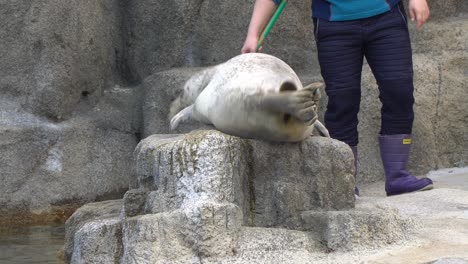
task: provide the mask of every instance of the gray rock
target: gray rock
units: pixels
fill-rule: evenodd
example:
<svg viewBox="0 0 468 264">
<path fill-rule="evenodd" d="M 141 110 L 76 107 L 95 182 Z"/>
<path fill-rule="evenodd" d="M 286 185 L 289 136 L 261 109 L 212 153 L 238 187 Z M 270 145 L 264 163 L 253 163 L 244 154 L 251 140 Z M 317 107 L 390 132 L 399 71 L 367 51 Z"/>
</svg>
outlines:
<svg viewBox="0 0 468 264">
<path fill-rule="evenodd" d="M 138 140 L 141 120 L 139 88 L 123 88 L 115 84 L 129 81 L 124 60 L 124 48 L 122 37 L 123 10 L 119 2 L 114 0 L 102 0 L 85 3 L 74 1 L 39 0 L 34 2 L 26 1 L 8 1 L 0 4 L 0 56 L 2 60 L 0 68 L 0 149 L 4 154 L 0 159 L 0 209 L 3 214 L 43 213 L 52 211 L 52 207 L 73 206 L 111 195 L 120 194 L 127 189 L 131 173 L 131 155 Z"/>
<path fill-rule="evenodd" d="M 137 135 L 138 112 L 136 108 L 138 96 L 130 89 L 109 89 L 101 99 L 94 103 L 90 100 L 80 104 L 72 119 L 58 123 L 23 112 L 19 112 L 13 107 L 2 104 L 3 110 L 0 106 L 0 148 L 3 154 L 0 158 L 0 201 L 2 214 L 7 214 L 49 212 L 53 207 L 65 205 L 79 205 L 103 197 L 122 194 L 128 188 L 132 174 L 132 154 L 137 142 Z"/>
<path fill-rule="evenodd" d="M 107 263 L 303 263 L 404 263 L 408 262 L 435 263 L 464 263 L 466 257 L 468 193 L 464 190 L 439 188 L 434 190 L 389 197 L 359 197 L 354 210 L 329 211 L 319 210 L 301 212 L 300 231 L 275 227 L 258 227 L 238 226 L 241 222 L 240 211 L 236 206 L 206 202 L 193 203 L 186 207 L 168 212 L 141 215 L 125 218 L 123 214 L 117 215 L 117 210 L 109 210 L 114 203 L 118 207 L 119 202 L 105 203 L 95 203 L 80 210 L 72 217 L 74 230 L 81 235 L 75 237 L 75 250 L 80 253 L 72 253 L 81 259 L 103 261 Z M 115 245 L 120 240 L 116 227 L 122 222 L 121 247 Z M 118 247 L 123 249 L 122 257 L 112 260 L 111 256 L 118 256 Z M 95 221 L 90 219 L 93 213 Z M 98 246 L 95 241 L 101 241 Z"/>
<path fill-rule="evenodd" d="M 178 210 L 163 213 L 142 215 L 126 219 L 123 226 L 123 241 L 124 249 L 122 263 L 193 263 L 199 263 L 199 259 L 203 257 L 221 257 L 232 255 L 237 245 L 237 239 L 241 224 L 242 215 L 238 207 L 232 204 L 219 204 L 211 202 L 199 202 Z"/>
<path fill-rule="evenodd" d="M 441 21 L 437 20 L 433 21 L 431 19 L 423 26 L 422 30 L 417 30 L 414 23 L 409 23 L 411 41 L 412 43 L 413 53 L 423 53 L 427 55 L 428 53 L 435 54 L 447 54 L 447 52 L 464 51 L 468 50 L 468 22 L 467 17 L 454 17 Z M 446 3 L 446 1 L 437 1 L 437 3 Z"/>
<path fill-rule="evenodd" d="M 203 259 L 218 259 L 234 257 L 240 250 L 253 252 L 251 241 L 260 239 L 260 233 L 252 229 L 248 232 L 241 233 L 242 225 L 276 227 L 301 228 L 301 212 L 308 210 L 351 209 L 354 205 L 354 183 L 352 175 L 352 153 L 347 145 L 331 139 L 314 137 L 300 144 L 276 144 L 238 138 L 215 131 L 198 131 L 183 135 L 156 135 L 148 137 L 139 144 L 135 151 L 137 182 L 140 188 L 127 192 L 124 198 L 122 214 L 100 212 L 93 207 L 81 209 L 71 218 L 67 234 L 67 255 L 72 257 L 72 263 L 109 260 L 121 254 L 123 263 L 199 263 Z M 287 245 L 280 245 L 287 241 L 299 245 L 306 245 L 305 252 L 317 246 L 308 232 L 294 231 L 270 231 L 281 236 L 276 238 L 272 235 L 264 242 L 265 246 L 272 244 L 279 251 Z M 121 246 L 118 245 L 120 228 L 122 233 Z M 93 213 L 96 220 L 87 221 Z M 336 162 L 331 162 L 327 157 L 333 157 Z M 244 247 L 239 247 L 239 241 L 243 241 Z"/>
<path fill-rule="evenodd" d="M 431 19 L 440 20 L 456 16 L 462 16 L 468 14 L 468 5 L 466 1 L 462 0 L 448 0 L 444 1 L 432 0 L 427 0 L 431 11 Z"/>
<path fill-rule="evenodd" d="M 102 0 L 85 3 L 74 1 L 40 0 L 42 1 L 9 1 L 1 3 L 0 55 L 2 62 L 0 66 L 0 96 L 12 97 L 26 111 L 55 120 L 63 120 L 69 116 L 84 95 L 98 96 L 111 84 L 120 79 L 118 73 L 121 66 L 122 47 L 120 27 L 121 16 L 118 1 L 112 0 Z"/>
<path fill-rule="evenodd" d="M 118 263 L 118 261 L 121 257 L 123 252 L 122 245 L 122 233 L 121 222 L 115 218 L 112 219 L 96 220 L 90 223 L 84 224 L 76 233 L 74 238 L 75 249 L 70 261 L 71 264 L 86 263 Z"/>
<path fill-rule="evenodd" d="M 373 249 L 381 247 L 407 239 L 408 232 L 415 227 L 414 220 L 410 218 L 401 216 L 396 210 L 391 207 L 379 206 L 373 205 L 371 199 L 365 198 L 360 198 L 355 210 L 329 211 L 307 211 L 302 214 L 302 218 L 304 222 L 303 227 L 305 230 L 309 230 L 316 234 L 330 251 L 345 251 L 369 249 Z"/>
<path fill-rule="evenodd" d="M 343 209 L 352 208 L 354 204 L 352 165 L 352 155 L 349 148 L 344 144 L 327 138 L 313 137 L 300 144 L 275 144 L 229 136 L 216 131 L 197 131 L 184 136 L 162 139 L 158 136 L 151 136 L 142 141 L 137 148 L 136 161 L 138 182 L 143 184 L 142 188 L 149 188 L 153 190 L 148 197 L 146 208 L 147 213 L 168 212 L 198 201 L 210 200 L 219 203 L 234 203 L 242 209 L 244 217 L 244 224 L 260 226 L 293 226 L 297 224 L 298 212 L 315 209 Z M 333 162 L 325 157 L 334 157 Z"/>
<path fill-rule="evenodd" d="M 467 220 L 468 216 L 467 212 L 468 206 L 468 192 L 465 190 L 459 190 L 448 188 L 437 188 L 427 192 L 413 193 L 404 195 L 388 197 L 387 199 L 376 199 L 374 202 L 380 206 L 397 208 L 400 214 L 411 217 L 418 216 L 421 218 L 426 218 L 428 221 L 430 218 L 441 219 L 448 217 Z M 437 199 L 437 203 L 433 202 Z"/>
<path fill-rule="evenodd" d="M 144 206 L 146 202 L 147 192 L 146 190 L 142 189 L 133 189 L 126 192 L 123 199 L 124 204 L 122 209 L 123 209 L 122 213 L 127 217 L 131 217 L 139 215 L 144 213 Z"/>
<path fill-rule="evenodd" d="M 317 237 L 310 232 L 277 228 L 243 227 L 239 235 L 238 247 L 234 256 L 227 256 L 223 258 L 203 258 L 203 263 L 293 263 L 315 263 L 321 258 L 325 256 L 323 247 Z"/>
<path fill-rule="evenodd" d="M 442 258 L 435 261 L 429 263 L 431 264 L 467 264 L 468 262 L 468 260 L 467 259 L 457 258 Z"/>
<path fill-rule="evenodd" d="M 65 228 L 66 232 L 64 249 L 67 260 L 70 261 L 74 254 L 74 263 L 83 263 L 86 259 L 90 260 L 95 257 L 100 258 L 98 255 L 109 255 L 114 253 L 114 250 L 105 249 L 106 245 L 111 241 L 115 250 L 119 247 L 116 245 L 122 242 L 117 243 L 118 230 L 119 228 L 118 217 L 123 205 L 122 200 L 112 200 L 108 201 L 87 204 L 78 209 L 65 223 Z M 100 243 L 103 247 L 101 253 L 95 255 L 99 250 L 93 250 L 100 248 Z M 85 249 L 93 251 L 93 254 L 83 253 Z M 88 242 L 93 243 L 88 246 Z M 112 263 L 110 262 L 100 262 L 103 263 Z"/>
<path fill-rule="evenodd" d="M 130 46 L 129 53 L 129 65 L 142 80 L 155 72 L 177 67 L 195 67 L 213 65 L 223 62 L 232 57 L 239 54 L 247 32 L 254 1 L 240 2 L 223 0 L 197 1 L 145 1 L 128 1 L 126 8 L 128 12 L 127 22 L 129 30 L 128 42 Z M 273 29 L 264 46 L 264 51 L 278 56 L 299 70 L 318 73 L 318 69 L 316 59 L 313 53 L 314 49 L 310 3 L 306 1 L 290 2 Z"/>
<path fill-rule="evenodd" d="M 435 132 L 436 144 L 439 149 L 441 167 L 460 167 L 467 166 L 468 162 L 468 128 L 468 99 L 465 95 L 468 81 L 468 52 L 456 52 L 458 53 L 446 54 L 440 59 L 440 78 L 439 91 L 437 105 L 437 119 L 434 126 Z"/>
<path fill-rule="evenodd" d="M 184 136 L 156 135 L 148 137 L 139 144 L 135 152 L 136 170 L 140 190 L 128 192 L 125 197 L 124 209 L 129 204 L 129 213 L 123 221 L 123 242 L 124 246 L 123 261 L 127 263 L 153 263 L 199 261 L 199 258 L 221 258 L 234 256 L 238 250 L 239 234 L 242 225 L 299 227 L 301 211 L 315 208 L 328 209 L 352 208 L 354 201 L 352 171 L 352 154 L 347 146 L 334 140 L 322 138 L 312 138 L 302 144 L 272 144 L 251 140 L 246 140 L 226 135 L 216 131 L 197 131 Z M 321 158 L 325 156 L 334 156 L 337 165 Z M 150 190 L 145 201 L 145 190 Z M 328 191 L 333 184 L 335 192 Z M 268 160 L 277 160 L 275 164 Z M 301 158 L 301 153 L 308 158 Z"/>
<path fill-rule="evenodd" d="M 180 224 L 185 221 L 184 214 L 178 211 L 167 213 L 162 213 L 154 215 L 151 214 L 143 215 L 127 219 L 123 226 L 123 237 L 124 253 L 121 262 L 130 264 L 141 263 L 198 263 L 192 262 L 194 258 L 194 254 L 189 246 L 185 246 L 184 237 Z"/>
<path fill-rule="evenodd" d="M 246 35 L 248 26 L 253 8 L 253 0 L 244 3 L 228 1 L 192 1 L 154 2 L 146 1 L 128 1 L 126 8 L 129 12 L 127 18 L 129 53 L 129 59 L 131 67 L 139 78 L 143 79 L 155 72 L 172 68 L 208 66 L 223 62 L 239 53 Z M 286 8 L 265 42 L 263 51 L 277 56 L 284 60 L 300 73 L 319 74 L 319 69 L 315 51 L 311 14 L 310 1 L 300 1 L 298 2 L 289 2 Z M 434 25 L 449 17 L 461 17 L 468 12 L 468 6 L 464 0 L 437 1 L 429 1 Z M 431 47 L 426 43 L 421 43 L 421 47 Z"/>
</svg>

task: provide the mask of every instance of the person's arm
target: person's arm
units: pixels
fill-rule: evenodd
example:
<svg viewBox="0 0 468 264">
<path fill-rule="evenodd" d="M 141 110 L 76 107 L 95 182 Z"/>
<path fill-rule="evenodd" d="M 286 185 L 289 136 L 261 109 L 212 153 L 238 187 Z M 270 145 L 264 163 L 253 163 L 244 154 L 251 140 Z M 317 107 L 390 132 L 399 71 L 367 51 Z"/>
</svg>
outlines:
<svg viewBox="0 0 468 264">
<path fill-rule="evenodd" d="M 409 12 L 411 20 L 412 21 L 416 21 L 417 25 L 417 29 L 419 30 L 428 19 L 430 15 L 430 12 L 429 7 L 426 0 L 410 0 L 409 3 Z"/>
<path fill-rule="evenodd" d="M 251 20 L 249 26 L 247 36 L 241 51 L 243 53 L 247 53 L 256 52 L 256 50 L 259 38 L 263 30 L 276 9 L 276 3 L 272 0 L 256 0 Z"/>
</svg>

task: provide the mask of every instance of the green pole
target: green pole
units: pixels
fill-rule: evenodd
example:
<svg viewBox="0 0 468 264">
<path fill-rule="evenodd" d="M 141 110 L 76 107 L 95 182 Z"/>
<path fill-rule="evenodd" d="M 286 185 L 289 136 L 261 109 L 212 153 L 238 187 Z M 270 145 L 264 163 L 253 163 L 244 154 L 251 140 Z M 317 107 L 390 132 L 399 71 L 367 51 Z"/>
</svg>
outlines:
<svg viewBox="0 0 468 264">
<path fill-rule="evenodd" d="M 287 2 L 287 0 L 281 0 L 281 2 L 276 11 L 270 20 L 268 24 L 262 33 L 259 40 L 256 51 L 257 50 L 258 51 L 261 46 L 262 46 L 265 39 L 268 35 L 270 31 L 276 22 L 284 8 Z"/>
</svg>

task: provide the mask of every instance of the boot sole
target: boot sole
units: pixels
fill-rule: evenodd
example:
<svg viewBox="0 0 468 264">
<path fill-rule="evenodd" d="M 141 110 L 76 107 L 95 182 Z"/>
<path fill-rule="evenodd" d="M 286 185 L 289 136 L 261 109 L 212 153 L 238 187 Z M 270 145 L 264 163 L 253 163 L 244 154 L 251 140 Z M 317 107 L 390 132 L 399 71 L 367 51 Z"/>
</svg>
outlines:
<svg viewBox="0 0 468 264">
<path fill-rule="evenodd" d="M 429 184 L 431 185 L 428 185 L 421 189 L 416 192 L 431 190 L 434 188 L 433 184 Z"/>
<path fill-rule="evenodd" d="M 413 191 L 411 192 L 407 192 L 395 194 L 387 194 L 387 197 L 399 195 L 406 194 L 408 194 L 416 192 L 420 192 L 424 191 L 431 190 L 434 188 L 433 184 L 429 184 L 431 185 L 428 185 L 418 190 Z"/>
</svg>

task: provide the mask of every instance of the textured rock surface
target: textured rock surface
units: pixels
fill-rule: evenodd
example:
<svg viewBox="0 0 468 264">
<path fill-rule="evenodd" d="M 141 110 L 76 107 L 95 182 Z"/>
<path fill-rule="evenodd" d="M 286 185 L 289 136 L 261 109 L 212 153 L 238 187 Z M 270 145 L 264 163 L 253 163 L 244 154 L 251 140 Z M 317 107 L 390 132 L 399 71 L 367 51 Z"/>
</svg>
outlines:
<svg viewBox="0 0 468 264">
<path fill-rule="evenodd" d="M 352 152 L 345 144 L 328 138 L 313 137 L 299 144 L 273 144 L 229 136 L 216 131 L 198 131 L 183 135 L 153 135 L 140 142 L 135 152 L 137 183 L 138 188 L 127 192 L 122 202 L 96 203 L 80 208 L 67 223 L 66 255 L 74 263 L 105 261 L 112 263 L 232 263 L 309 263 L 331 251 L 346 251 L 362 248 L 376 248 L 406 239 L 405 235 L 413 226 L 411 221 L 400 217 L 397 212 L 383 205 L 378 207 L 365 203 L 354 210 L 354 189 Z M 119 204 L 123 208 L 117 215 L 116 208 Z"/>
<path fill-rule="evenodd" d="M 177 67 L 194 67 L 213 65 L 224 61 L 238 54 L 242 46 L 247 30 L 253 8 L 254 0 L 239 2 L 226 0 L 194 1 L 187 2 L 182 0 L 157 2 L 146 0 L 141 1 L 128 1 L 126 8 L 129 12 L 127 18 L 129 53 L 129 62 L 135 75 L 143 79 L 155 72 Z M 284 60 L 300 73 L 318 74 L 319 70 L 316 56 L 311 15 L 311 1 L 293 1 L 288 3 L 287 7 L 266 40 L 263 51 L 277 56 Z M 431 0 L 429 3 L 434 23 L 428 23 L 436 25 L 448 17 L 461 17 L 468 13 L 468 4 L 463 0 L 455 0 L 443 1 Z M 421 47 L 428 47 L 427 43 L 423 43 Z M 155 28 L 154 25 L 163 25 Z"/>
<path fill-rule="evenodd" d="M 329 211 L 322 212 L 318 211 L 307 211 L 302 214 L 302 218 L 304 222 L 303 228 L 314 232 L 330 251 L 343 251 L 358 250 L 381 247 L 407 239 L 407 232 L 414 228 L 414 224 L 410 218 L 402 217 L 394 208 L 386 206 L 375 206 L 368 200 L 360 200 L 355 210 Z"/>
<path fill-rule="evenodd" d="M 129 36 L 128 41 L 131 46 L 129 53 L 129 62 L 136 75 L 143 79 L 155 72 L 175 67 L 188 67 L 213 65 L 224 61 L 240 53 L 250 19 L 254 1 L 250 0 L 242 2 L 224 0 L 194 1 L 154 1 L 144 0 L 142 1 L 129 1 L 126 7 L 129 11 L 128 20 Z M 286 9 L 268 39 L 264 51 L 278 56 L 286 61 L 299 70 L 304 70 L 318 72 L 317 64 L 313 54 L 314 46 L 310 15 L 310 1 L 294 1 L 289 3 Z"/>
<path fill-rule="evenodd" d="M 452 168 L 439 171 L 434 171 L 429 174 L 434 180 L 436 189 L 429 191 L 389 197 L 385 197 L 383 189 L 383 182 L 367 185 L 360 189 L 364 197 L 364 202 L 370 201 L 378 207 L 389 207 L 397 209 L 402 216 L 413 218 L 418 224 L 418 228 L 407 234 L 411 236 L 411 242 L 406 245 L 387 250 L 381 250 L 369 259 L 369 263 L 404 263 L 408 262 L 427 263 L 432 263 L 439 260 L 449 259 L 456 260 L 468 259 L 468 253 L 466 249 L 468 245 L 468 168 Z M 357 208 L 361 201 L 357 201 Z"/>
<path fill-rule="evenodd" d="M 259 263 L 418 263 L 465 263 L 468 256 L 466 249 L 468 244 L 467 223 L 468 193 L 466 187 L 466 170 L 459 175 L 438 174 L 436 183 L 443 181 L 446 188 L 386 198 L 382 190 L 382 182 L 361 188 L 365 196 L 356 201 L 356 210 L 323 212 L 311 211 L 303 212 L 305 222 L 303 228 L 312 227 L 321 232 L 284 229 L 279 228 L 241 227 L 237 234 L 238 242 L 232 254 L 223 256 L 200 256 L 184 247 L 184 234 L 174 227 L 174 223 L 188 220 L 180 216 L 180 212 L 152 214 L 124 219 L 124 231 L 123 247 L 130 249 L 123 254 L 133 254 L 127 261 L 142 263 L 188 263 Z M 88 221 L 87 225 L 97 228 L 102 224 L 102 220 Z M 90 238 L 102 236 L 100 232 L 90 233 Z M 138 240 L 124 240 L 129 233 Z M 324 240 L 323 233 L 334 237 L 329 241 Z M 166 254 L 167 258 L 156 258 L 156 254 Z M 459 190 L 458 180 L 464 183 L 463 188 Z M 114 236 L 108 241 L 112 243 L 119 237 Z M 94 209 L 98 210 L 100 203 L 96 203 Z M 92 250 L 80 252 L 94 254 Z M 161 241 L 165 241 L 166 245 L 161 245 Z M 326 223 L 319 219 L 327 219 Z M 116 216 L 114 220 L 120 219 Z"/>
<path fill-rule="evenodd" d="M 466 1 L 462 0 L 450 0 L 444 1 L 432 0 L 428 0 L 428 3 L 431 9 L 431 18 L 437 21 L 448 18 L 460 16 L 468 14 L 468 5 Z"/>
<path fill-rule="evenodd" d="M 467 264 L 468 262 L 468 260 L 467 259 L 455 258 L 444 258 L 431 262 L 431 264 Z"/>
<path fill-rule="evenodd" d="M 0 66 L 0 91 L 1 95 L 17 102 L 23 109 L 56 120 L 60 120 L 69 117 L 81 98 L 83 92 L 90 94 L 101 94 L 105 88 L 115 80 L 120 78 L 117 74 L 119 57 L 121 50 L 120 13 L 118 1 L 112 0 L 103 0 L 86 2 L 76 1 L 70 1 L 64 2 L 56 0 L 22 1 L 2 1 L 0 10 L 0 41 L 2 62 Z"/>
<path fill-rule="evenodd" d="M 76 249 L 73 253 L 70 263 L 116 263 L 120 259 L 123 252 L 122 249 L 122 241 L 121 243 L 122 233 L 121 222 L 117 219 L 107 219 L 103 220 L 95 220 L 82 226 L 75 235 L 75 241 Z"/>
<path fill-rule="evenodd" d="M 0 204 L 3 217 L 10 214 L 47 211 L 52 206 L 71 204 L 79 205 L 108 195 L 119 194 L 126 190 L 132 177 L 132 152 L 137 143 L 138 113 L 136 106 L 139 99 L 132 89 L 115 87 L 106 91 L 101 99 L 94 103 L 91 97 L 80 104 L 73 117 L 66 121 L 55 123 L 49 120 L 11 108 L 0 109 L 0 149 L 3 154 L 0 158 L 1 177 L 0 192 Z"/>
<path fill-rule="evenodd" d="M 219 203 L 234 203 L 243 209 L 245 223 L 262 226 L 287 224 L 300 211 L 320 208 L 327 209 L 343 209 L 352 208 L 354 203 L 352 168 L 352 155 L 349 148 L 344 144 L 327 138 L 313 137 L 300 144 L 274 144 L 252 140 L 246 140 L 213 131 L 195 131 L 187 135 L 170 138 L 162 138 L 158 135 L 149 137 L 140 143 L 136 151 L 136 172 L 140 186 L 154 190 L 149 195 L 149 201 L 146 206 L 147 212 L 156 213 L 176 209 L 197 201 L 213 200 Z M 333 162 L 327 157 L 333 157 Z"/>
<path fill-rule="evenodd" d="M 96 258 L 96 260 L 102 256 L 109 256 L 113 254 L 117 251 L 118 247 L 114 247 L 114 251 L 111 246 L 105 250 L 107 244 L 117 245 L 115 244 L 121 244 L 121 232 L 120 235 L 120 240 L 117 239 L 119 226 L 118 221 L 115 221 L 119 214 L 122 208 L 122 200 L 111 200 L 103 202 L 91 203 L 87 204 L 75 212 L 67 221 L 65 225 L 66 233 L 64 249 L 67 260 L 70 260 L 73 254 L 75 254 L 74 258 L 75 262 L 84 263 L 80 260 L 88 260 L 95 263 L 100 261 L 91 261 L 92 258 Z M 95 253 L 89 254 L 85 252 L 85 254 L 80 253 L 85 247 Z M 99 246 L 103 246 L 103 254 L 93 254 L 99 252 Z M 107 233 L 107 227 L 109 227 L 109 233 Z M 95 239 L 100 236 L 101 240 Z M 74 248 L 79 249 L 77 252 Z"/>
<path fill-rule="evenodd" d="M 59 1 L 53 0 L 21 1 L 1 1 L 0 6 L 0 87 L 0 191 L 1 222 L 8 221 L 8 215 L 29 215 L 32 219 L 39 213 L 46 213 L 54 207 L 77 205 L 113 194 L 120 194 L 127 189 L 131 173 L 131 156 L 139 138 L 139 97 L 137 89 L 120 87 L 117 83 L 123 83 L 127 81 L 122 36 L 122 10 L 118 0 L 80 1 Z"/>
</svg>

